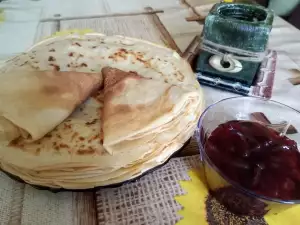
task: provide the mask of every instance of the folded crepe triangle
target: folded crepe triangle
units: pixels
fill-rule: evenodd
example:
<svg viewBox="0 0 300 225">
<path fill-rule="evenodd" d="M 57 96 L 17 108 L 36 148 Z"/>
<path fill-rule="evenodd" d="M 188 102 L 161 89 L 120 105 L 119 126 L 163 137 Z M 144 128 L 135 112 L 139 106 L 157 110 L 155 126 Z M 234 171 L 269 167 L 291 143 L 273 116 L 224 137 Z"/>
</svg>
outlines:
<svg viewBox="0 0 300 225">
<path fill-rule="evenodd" d="M 173 121 L 183 115 L 186 106 L 190 103 L 192 98 L 200 98 L 197 92 L 190 91 L 178 86 L 167 83 L 161 80 L 155 80 L 143 77 L 134 72 L 126 72 L 115 68 L 105 67 L 102 71 L 104 82 L 104 96 L 103 119 L 103 145 L 108 152 L 113 153 L 114 147 L 125 141 L 142 140 L 141 138 L 152 138 L 151 134 L 156 134 L 167 128 L 171 128 Z"/>
<path fill-rule="evenodd" d="M 1 74 L 0 91 L 0 140 L 11 141 L 21 137 L 26 141 L 34 141 L 39 139 L 52 130 L 70 115 L 76 107 L 84 101 L 91 93 L 95 89 L 100 85 L 101 80 L 100 75 L 95 74 L 72 72 L 44 71 L 25 71 L 17 70 L 5 74 Z"/>
</svg>

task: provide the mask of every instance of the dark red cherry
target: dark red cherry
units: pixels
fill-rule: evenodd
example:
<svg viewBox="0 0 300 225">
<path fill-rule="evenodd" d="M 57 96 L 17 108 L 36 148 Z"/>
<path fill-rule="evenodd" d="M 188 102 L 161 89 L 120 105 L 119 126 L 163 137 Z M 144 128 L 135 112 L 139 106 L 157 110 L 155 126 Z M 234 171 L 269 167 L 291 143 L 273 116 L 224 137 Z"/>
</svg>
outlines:
<svg viewBox="0 0 300 225">
<path fill-rule="evenodd" d="M 205 150 L 208 156 L 215 165 L 229 178 L 235 181 L 244 187 L 263 195 L 286 200 L 293 199 L 300 199 L 300 154 L 297 147 L 297 143 L 285 136 L 282 136 L 277 132 L 257 122 L 245 121 L 230 121 L 218 126 L 211 134 L 208 138 L 205 145 Z"/>
</svg>

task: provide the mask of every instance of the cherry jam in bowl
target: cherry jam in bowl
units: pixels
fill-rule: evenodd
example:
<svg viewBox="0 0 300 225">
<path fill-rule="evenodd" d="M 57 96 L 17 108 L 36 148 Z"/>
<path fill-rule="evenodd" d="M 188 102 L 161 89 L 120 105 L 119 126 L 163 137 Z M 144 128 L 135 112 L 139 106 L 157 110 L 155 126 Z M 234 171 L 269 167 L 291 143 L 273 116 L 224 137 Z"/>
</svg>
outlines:
<svg viewBox="0 0 300 225">
<path fill-rule="evenodd" d="M 288 106 L 274 101 L 251 97 L 235 97 L 220 101 L 208 107 L 201 116 L 196 134 L 204 169 L 207 184 L 211 194 L 229 210 L 238 215 L 261 216 L 268 214 L 276 214 L 293 206 L 300 203 L 300 112 Z"/>
</svg>

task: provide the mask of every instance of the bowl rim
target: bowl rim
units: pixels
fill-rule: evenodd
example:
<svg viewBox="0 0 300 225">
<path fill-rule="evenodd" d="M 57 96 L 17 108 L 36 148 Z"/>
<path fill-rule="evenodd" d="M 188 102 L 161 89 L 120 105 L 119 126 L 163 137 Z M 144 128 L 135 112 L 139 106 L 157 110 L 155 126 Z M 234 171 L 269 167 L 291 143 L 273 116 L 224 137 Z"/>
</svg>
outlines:
<svg viewBox="0 0 300 225">
<path fill-rule="evenodd" d="M 224 180 L 230 184 L 235 188 L 248 196 L 264 200 L 264 201 L 268 201 L 283 204 L 300 204 L 300 199 L 298 200 L 284 200 L 276 198 L 272 198 L 262 195 L 255 193 L 255 192 L 241 186 L 241 185 L 227 177 L 223 172 L 218 169 L 216 165 L 212 162 L 206 153 L 200 139 L 198 139 L 198 145 L 200 149 L 200 153 L 202 161 L 202 162 L 206 161 Z M 231 97 L 220 100 L 208 106 L 203 112 L 198 122 L 197 127 L 198 132 L 197 136 L 201 137 L 202 135 L 203 129 L 199 129 L 207 112 L 212 108 L 220 103 L 230 100 L 241 99 L 254 99 L 259 101 L 270 102 L 275 103 L 288 108 L 298 113 L 300 113 L 300 111 L 282 103 L 273 100 L 262 98 L 251 96 L 239 96 L 235 97 Z"/>
</svg>

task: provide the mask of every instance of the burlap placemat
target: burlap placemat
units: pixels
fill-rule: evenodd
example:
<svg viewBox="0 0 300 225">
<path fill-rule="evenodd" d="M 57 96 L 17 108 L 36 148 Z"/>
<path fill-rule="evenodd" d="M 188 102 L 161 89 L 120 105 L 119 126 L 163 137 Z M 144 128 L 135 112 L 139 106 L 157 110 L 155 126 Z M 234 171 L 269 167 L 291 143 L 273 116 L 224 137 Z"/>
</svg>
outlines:
<svg viewBox="0 0 300 225">
<path fill-rule="evenodd" d="M 139 225 L 167 225 L 174 224 L 182 218 L 176 212 L 182 208 L 174 199 L 175 196 L 185 194 L 178 181 L 181 180 L 189 180 L 188 171 L 192 168 L 197 168 L 200 164 L 199 154 L 195 156 L 192 156 L 176 158 L 171 159 L 166 165 L 134 182 L 126 184 L 120 187 L 100 190 L 96 192 L 96 197 L 98 224 L 101 225 L 122 225 L 126 224 Z"/>
</svg>

